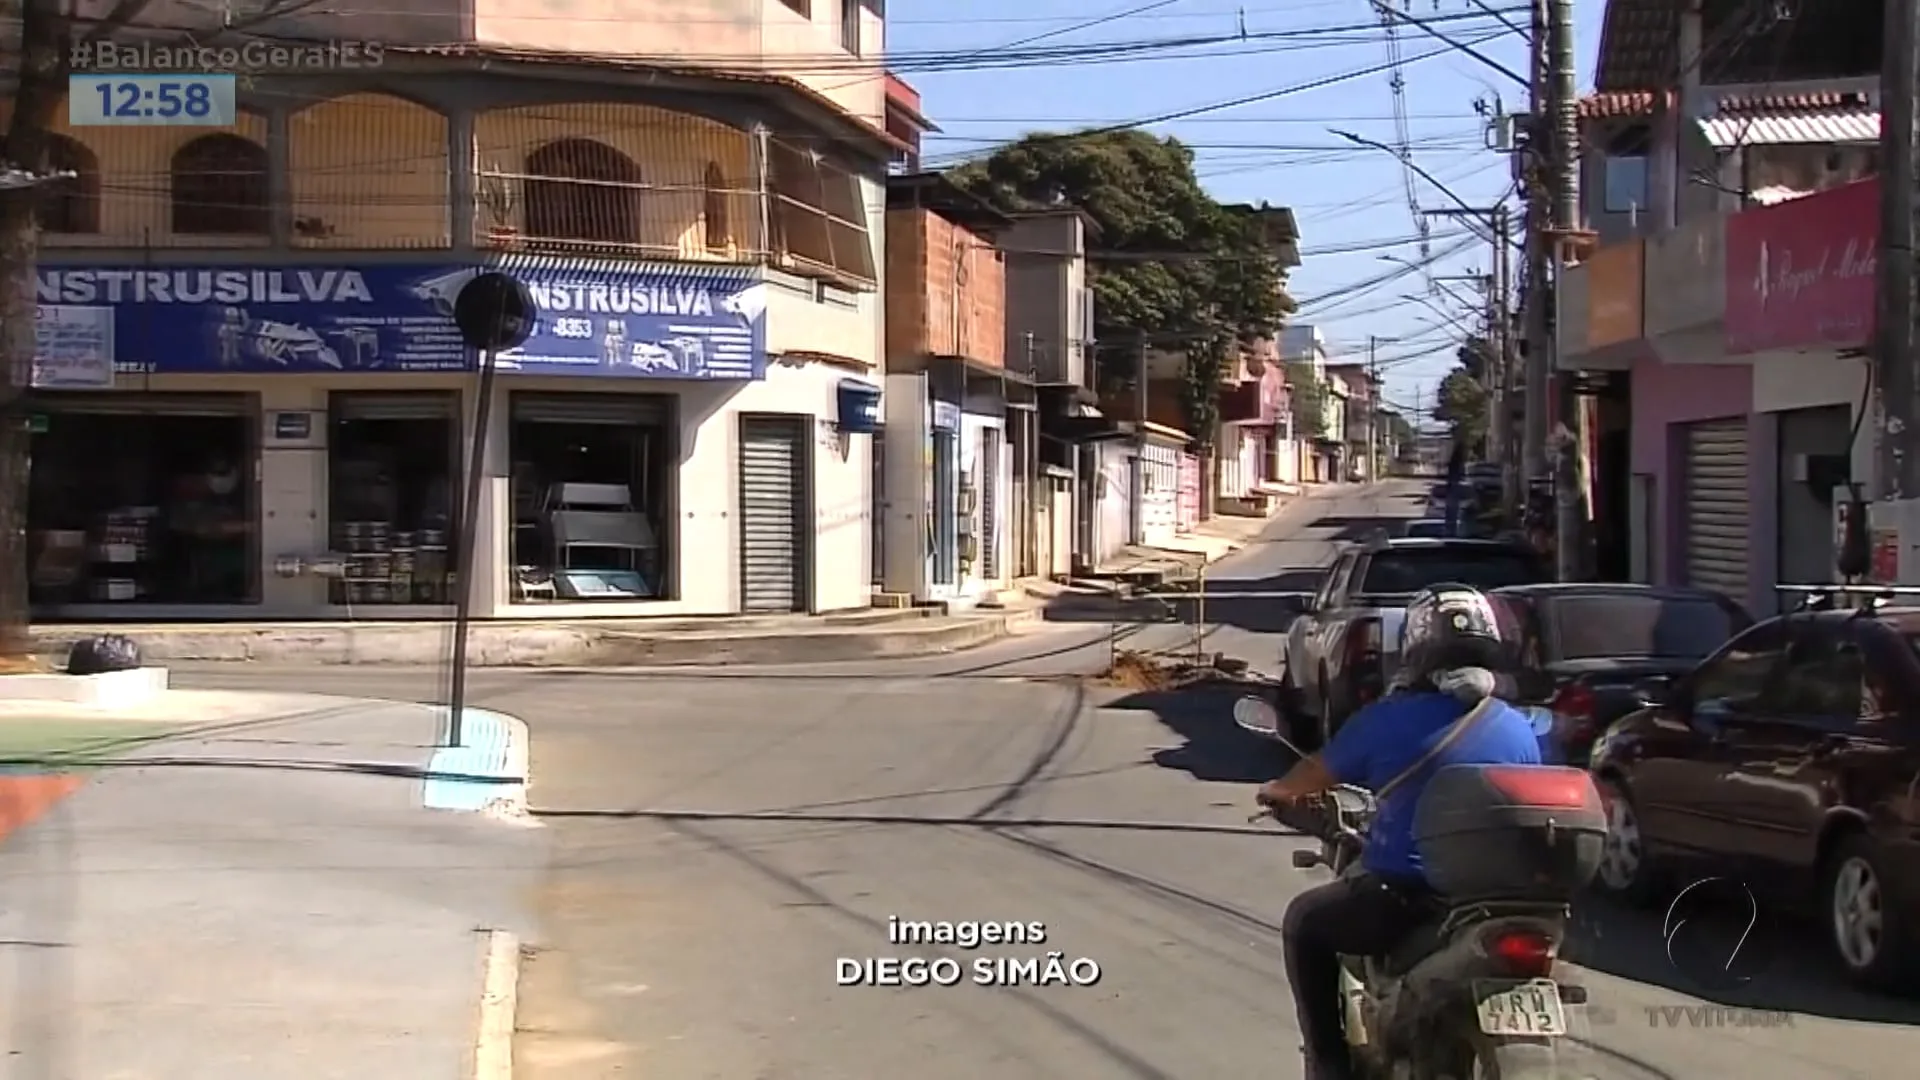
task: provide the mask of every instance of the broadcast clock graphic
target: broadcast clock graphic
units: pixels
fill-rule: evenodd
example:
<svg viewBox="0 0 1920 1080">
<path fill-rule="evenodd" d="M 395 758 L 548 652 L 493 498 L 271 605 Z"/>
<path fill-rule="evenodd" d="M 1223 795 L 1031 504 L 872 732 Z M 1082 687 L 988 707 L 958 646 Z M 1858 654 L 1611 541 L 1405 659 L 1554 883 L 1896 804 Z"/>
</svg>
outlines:
<svg viewBox="0 0 1920 1080">
<path fill-rule="evenodd" d="M 68 99 L 70 127 L 114 126 L 157 126 L 232 127 L 237 119 L 237 81 L 234 75 L 206 74 L 78 74 L 70 76 Z"/>
</svg>

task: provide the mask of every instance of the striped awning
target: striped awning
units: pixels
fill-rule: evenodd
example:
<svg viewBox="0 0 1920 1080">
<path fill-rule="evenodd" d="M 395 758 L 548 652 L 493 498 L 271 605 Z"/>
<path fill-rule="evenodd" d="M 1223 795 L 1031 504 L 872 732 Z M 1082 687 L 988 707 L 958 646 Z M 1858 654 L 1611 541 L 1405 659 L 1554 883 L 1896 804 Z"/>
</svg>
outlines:
<svg viewBox="0 0 1920 1080">
<path fill-rule="evenodd" d="M 1878 142 L 1880 119 L 1878 111 L 1853 109 L 1849 110 L 1814 110 L 1743 115 L 1719 115 L 1700 120 L 1699 125 L 1705 138 L 1716 150 L 1755 145 L 1782 145 L 1865 144 Z"/>
</svg>

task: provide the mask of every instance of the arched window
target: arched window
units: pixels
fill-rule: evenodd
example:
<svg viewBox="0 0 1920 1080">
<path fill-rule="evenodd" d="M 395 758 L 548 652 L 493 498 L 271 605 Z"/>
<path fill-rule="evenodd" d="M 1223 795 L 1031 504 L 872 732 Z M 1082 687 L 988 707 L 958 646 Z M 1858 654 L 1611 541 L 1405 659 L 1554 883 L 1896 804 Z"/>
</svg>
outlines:
<svg viewBox="0 0 1920 1080">
<path fill-rule="evenodd" d="M 171 163 L 172 231 L 177 234 L 244 236 L 269 233 L 269 162 L 265 148 L 243 137 L 227 134 L 212 134 L 193 139 L 175 152 Z"/>
<path fill-rule="evenodd" d="M 74 139 L 49 133 L 46 158 L 48 172 L 73 172 L 74 178 L 49 183 L 42 191 L 37 206 L 37 218 L 41 229 L 49 233 L 75 235 L 94 234 L 100 232 L 100 180 L 97 158 L 89 148 Z"/>
<path fill-rule="evenodd" d="M 628 157 L 606 144 L 586 139 L 566 139 L 543 145 L 527 159 L 526 214 L 528 237 L 533 240 L 570 240 L 628 244 L 638 241 L 639 168 Z"/>
<path fill-rule="evenodd" d="M 718 163 L 709 163 L 706 167 L 703 183 L 704 192 L 703 215 L 706 247 L 712 251 L 726 251 L 731 245 L 731 232 L 728 212 L 729 206 L 729 195 L 727 181 Z"/>
</svg>

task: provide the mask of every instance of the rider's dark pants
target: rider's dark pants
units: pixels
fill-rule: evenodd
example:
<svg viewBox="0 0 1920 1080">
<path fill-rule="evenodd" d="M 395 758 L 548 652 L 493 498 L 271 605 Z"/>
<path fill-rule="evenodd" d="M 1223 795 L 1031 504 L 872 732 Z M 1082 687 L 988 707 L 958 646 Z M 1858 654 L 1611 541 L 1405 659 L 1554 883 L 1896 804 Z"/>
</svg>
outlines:
<svg viewBox="0 0 1920 1080">
<path fill-rule="evenodd" d="M 1389 953 L 1424 917 L 1424 895 L 1418 890 L 1397 886 L 1369 874 L 1343 878 L 1300 894 L 1289 904 L 1282 923 L 1285 958 L 1307 1057 L 1325 1075 L 1340 1077 L 1353 1071 L 1344 1035 L 1342 998 L 1339 990 L 1340 956 L 1380 956 Z"/>
</svg>

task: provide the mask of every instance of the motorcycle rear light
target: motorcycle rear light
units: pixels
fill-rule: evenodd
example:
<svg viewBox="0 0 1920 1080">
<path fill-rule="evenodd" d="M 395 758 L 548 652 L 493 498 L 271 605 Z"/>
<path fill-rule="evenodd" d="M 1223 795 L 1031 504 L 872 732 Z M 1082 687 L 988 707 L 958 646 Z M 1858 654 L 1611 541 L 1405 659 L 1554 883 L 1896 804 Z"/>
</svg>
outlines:
<svg viewBox="0 0 1920 1080">
<path fill-rule="evenodd" d="M 1531 807 L 1558 809 L 1586 809 L 1598 807 L 1597 789 L 1586 771 L 1572 768 L 1539 766 L 1486 766 L 1481 771 L 1484 780 L 1514 804 Z"/>
<path fill-rule="evenodd" d="M 1493 932 L 1482 942 L 1486 953 L 1510 975 L 1520 978 L 1539 978 L 1549 975 L 1554 964 L 1555 942 L 1551 937 L 1536 931 L 1508 929 Z"/>
</svg>

